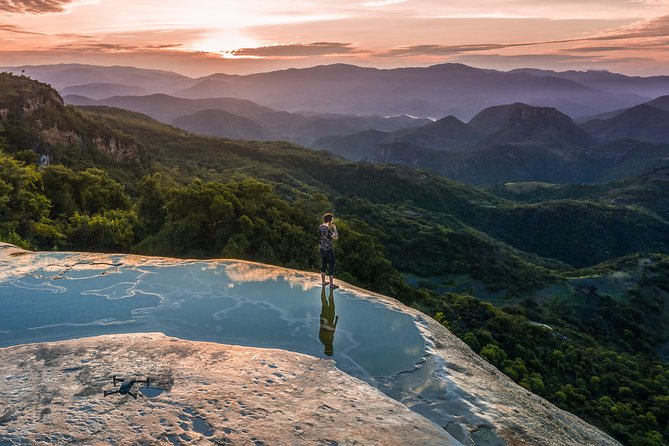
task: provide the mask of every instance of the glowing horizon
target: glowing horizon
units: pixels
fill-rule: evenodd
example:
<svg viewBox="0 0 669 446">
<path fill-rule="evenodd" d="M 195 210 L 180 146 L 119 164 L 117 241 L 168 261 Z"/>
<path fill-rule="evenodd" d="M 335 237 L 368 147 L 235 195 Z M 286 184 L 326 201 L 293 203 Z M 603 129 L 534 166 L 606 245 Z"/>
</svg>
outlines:
<svg viewBox="0 0 669 446">
<path fill-rule="evenodd" d="M 86 63 L 100 65 L 125 65 L 169 70 L 193 76 L 222 72 L 240 74 L 332 63 L 345 63 L 382 68 L 431 65 L 450 62 L 503 70 L 524 67 L 560 70 L 607 70 L 636 75 L 669 74 L 669 0 L 587 0 L 583 2 L 559 0 L 534 1 L 530 0 L 455 0 L 446 5 L 437 0 L 375 0 L 345 3 L 339 1 L 247 0 L 242 4 L 228 0 L 196 0 L 186 3 L 175 0 L 165 0 L 158 5 L 146 0 L 40 0 L 0 0 L 0 65 L 9 66 L 62 63 Z"/>
</svg>

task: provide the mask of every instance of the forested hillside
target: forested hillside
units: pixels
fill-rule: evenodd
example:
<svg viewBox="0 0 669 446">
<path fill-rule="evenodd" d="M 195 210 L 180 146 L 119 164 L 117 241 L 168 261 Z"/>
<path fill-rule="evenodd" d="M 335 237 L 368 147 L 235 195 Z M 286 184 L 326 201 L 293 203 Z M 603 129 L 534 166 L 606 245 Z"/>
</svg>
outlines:
<svg viewBox="0 0 669 446">
<path fill-rule="evenodd" d="M 103 107 L 66 107 L 54 91 L 24 77 L 0 75 L 0 240 L 31 249 L 129 252 L 199 258 L 234 257 L 311 270 L 317 268 L 316 228 L 323 211 L 334 210 L 341 238 L 336 247 L 342 279 L 395 297 L 435 316 L 481 355 L 521 385 L 602 428 L 625 443 L 637 445 L 667 444 L 669 437 L 669 368 L 660 355 L 669 338 L 666 328 L 669 321 L 669 226 L 661 202 L 628 193 L 620 203 L 592 190 L 567 187 L 514 193 L 508 187 L 488 192 L 406 167 L 359 164 L 283 142 L 238 141 L 196 136 L 132 112 Z M 37 167 L 42 156 L 47 156 L 49 166 Z"/>
</svg>

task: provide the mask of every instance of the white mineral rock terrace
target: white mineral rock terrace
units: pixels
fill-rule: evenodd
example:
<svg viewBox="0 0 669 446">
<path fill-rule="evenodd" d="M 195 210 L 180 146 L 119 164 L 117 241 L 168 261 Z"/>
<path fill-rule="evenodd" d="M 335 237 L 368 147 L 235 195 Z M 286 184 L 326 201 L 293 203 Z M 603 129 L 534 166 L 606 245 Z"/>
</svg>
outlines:
<svg viewBox="0 0 669 446">
<path fill-rule="evenodd" d="M 412 316 L 426 341 L 429 357 L 417 372 L 399 376 L 421 396 L 421 375 L 435 387 L 441 410 L 447 411 L 442 428 L 417 414 L 431 409 L 420 397 L 403 396 L 401 405 L 367 384 L 338 370 L 334 361 L 276 349 L 263 349 L 179 340 L 155 333 L 105 336 L 0 349 L 0 446 L 6 441 L 26 440 L 39 444 L 119 444 L 348 445 L 431 445 L 499 446 L 550 445 L 620 445 L 608 435 L 519 386 L 480 357 L 435 320 L 388 297 L 343 284 L 341 288 L 362 298 L 380 302 Z M 111 376 L 115 374 L 154 378 L 167 391 L 155 397 L 102 396 L 102 390 L 112 388 Z M 47 261 L 36 254 L 0 244 L 0 279 L 20 276 L 31 270 L 31 262 Z M 266 273 L 303 287 L 318 286 L 320 275 L 266 266 Z M 103 270 L 110 261 L 107 255 L 77 254 L 77 261 Z M 179 263 L 183 260 L 126 256 L 124 262 Z M 226 261 L 235 266 L 244 262 Z"/>
<path fill-rule="evenodd" d="M 110 335 L 51 343 L 21 345 L 0 350 L 0 436 L 41 444 L 164 444 L 287 445 L 405 445 L 409 444 L 442 445 L 456 444 L 447 432 L 361 381 L 347 375 L 335 368 L 333 362 L 291 352 L 179 340 L 155 333 L 143 334 Z M 155 385 L 165 387 L 165 392 L 155 397 L 113 395 L 103 396 L 103 389 L 112 389 L 111 377 L 115 374 L 155 380 Z"/>
</svg>

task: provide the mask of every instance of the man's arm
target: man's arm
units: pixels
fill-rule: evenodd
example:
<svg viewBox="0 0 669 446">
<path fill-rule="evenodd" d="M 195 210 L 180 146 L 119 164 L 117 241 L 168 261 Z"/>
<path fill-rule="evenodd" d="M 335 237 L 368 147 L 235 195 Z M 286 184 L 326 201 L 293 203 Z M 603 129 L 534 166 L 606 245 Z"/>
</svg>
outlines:
<svg viewBox="0 0 669 446">
<path fill-rule="evenodd" d="M 333 222 L 331 226 L 332 234 L 332 239 L 337 241 L 338 237 L 337 229 L 334 223 Z"/>
</svg>

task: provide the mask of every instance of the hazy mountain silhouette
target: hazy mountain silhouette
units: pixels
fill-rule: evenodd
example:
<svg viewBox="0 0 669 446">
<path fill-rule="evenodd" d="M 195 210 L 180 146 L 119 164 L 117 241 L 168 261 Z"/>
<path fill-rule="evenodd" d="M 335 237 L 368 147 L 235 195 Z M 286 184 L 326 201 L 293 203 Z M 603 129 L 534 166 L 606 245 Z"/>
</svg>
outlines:
<svg viewBox="0 0 669 446">
<path fill-rule="evenodd" d="M 199 81 L 188 87 L 174 91 L 173 94 L 176 96 L 188 98 L 198 99 L 216 97 L 220 97 L 234 95 L 234 90 L 231 83 L 221 80 L 213 78 L 206 78 L 206 79 Z"/>
<path fill-rule="evenodd" d="M 658 97 L 655 99 L 647 102 L 644 104 L 649 105 L 664 110 L 669 111 L 669 95 L 663 95 L 665 96 Z"/>
<path fill-rule="evenodd" d="M 119 96 L 98 100 L 76 95 L 65 96 L 65 102 L 74 105 L 102 105 L 120 108 L 142 113 L 162 122 L 178 126 L 186 130 L 207 135 L 258 140 L 286 140 L 304 145 L 313 145 L 314 141 L 324 136 L 350 134 L 372 127 L 392 131 L 412 126 L 418 126 L 431 122 L 426 119 L 416 119 L 405 115 L 391 117 L 309 113 L 291 113 L 283 111 L 276 111 L 244 99 L 232 98 L 188 99 L 161 94 L 155 94 L 146 96 Z"/>
<path fill-rule="evenodd" d="M 340 64 L 302 69 L 294 69 L 244 76 L 226 78 L 226 82 L 232 84 L 236 96 L 247 98 L 277 109 L 292 111 L 301 110 L 328 111 L 348 113 L 392 115 L 405 113 L 417 116 L 443 116 L 451 114 L 459 118 L 468 118 L 486 106 L 517 101 L 538 105 L 555 106 L 572 115 L 594 114 L 597 110 L 605 111 L 643 102 L 644 98 L 601 92 L 569 80 L 525 73 L 511 73 L 478 69 L 458 64 L 446 64 L 423 68 L 405 68 L 390 70 L 381 70 Z"/>
<path fill-rule="evenodd" d="M 374 154 L 377 146 L 390 136 L 392 132 L 385 132 L 374 129 L 369 129 L 356 133 L 342 136 L 338 135 L 324 137 L 317 140 L 312 147 L 325 149 L 332 153 L 336 154 L 353 161 L 360 161 L 366 159 Z"/>
<path fill-rule="evenodd" d="M 147 93 L 145 88 L 139 86 L 108 83 L 94 83 L 92 84 L 88 84 L 66 87 L 61 92 L 62 95 L 77 95 L 87 97 L 94 99 L 101 99 L 113 96 L 132 95 L 136 96 L 143 95 Z"/>
<path fill-rule="evenodd" d="M 89 97 L 75 94 L 71 94 L 63 97 L 64 102 L 69 105 L 82 106 L 90 106 L 101 105 L 99 100 L 93 99 Z"/>
<path fill-rule="evenodd" d="M 630 76 L 604 71 L 578 71 L 572 70 L 561 72 L 546 70 L 522 68 L 520 69 L 512 70 L 512 72 L 519 72 L 542 76 L 556 77 L 569 80 L 598 90 L 618 93 L 629 94 L 636 96 L 655 97 L 666 94 L 669 89 L 669 76 L 652 76 L 648 77 Z"/>
<path fill-rule="evenodd" d="M 268 111 L 245 117 L 246 122 L 253 121 L 255 125 L 244 125 L 245 131 L 249 131 L 253 128 L 257 129 L 257 133 L 247 133 L 246 139 L 269 140 L 286 140 L 299 144 L 314 147 L 314 142 L 327 135 L 343 135 L 357 132 L 372 127 L 393 130 L 404 128 L 408 125 L 418 125 L 428 121 L 410 118 L 405 116 L 386 118 L 375 116 L 357 116 L 333 114 L 295 113 L 272 111 Z M 228 115 L 218 113 L 214 110 L 202 110 L 193 115 L 184 116 L 171 121 L 175 125 L 190 131 L 207 135 L 233 137 L 229 130 L 230 122 L 243 122 Z"/>
<path fill-rule="evenodd" d="M 148 93 L 167 92 L 177 88 L 184 88 L 192 82 L 191 78 L 169 71 L 149 69 L 143 69 L 125 66 L 101 66 L 81 64 L 57 64 L 55 65 L 27 65 L 16 67 L 6 67 L 1 70 L 20 74 L 23 70 L 25 75 L 50 85 L 62 92 L 66 87 L 111 83 L 144 88 Z M 101 94 L 94 94 L 97 98 Z"/>
<path fill-rule="evenodd" d="M 575 119 L 576 123 L 580 126 L 586 123 L 597 120 L 607 120 L 613 118 L 622 114 L 634 107 L 628 107 L 590 116 L 586 116 Z M 669 95 L 664 95 L 638 105 L 647 105 L 664 110 L 669 111 Z"/>
<path fill-rule="evenodd" d="M 95 88 L 95 84 L 110 83 L 144 88 L 147 93 L 163 93 L 191 98 L 232 97 L 248 99 L 274 109 L 294 112 L 308 110 L 318 112 L 391 116 L 403 114 L 426 117 L 454 116 L 462 120 L 467 119 L 488 106 L 521 102 L 532 105 L 554 107 L 573 117 L 590 116 L 640 104 L 660 95 L 669 94 L 668 77 L 638 78 L 608 73 L 590 72 L 579 76 L 531 70 L 522 70 L 507 72 L 474 68 L 459 64 L 445 64 L 422 68 L 376 69 L 339 64 L 300 69 L 291 69 L 243 76 L 218 74 L 195 79 L 160 70 L 142 70 L 130 67 L 103 67 L 74 64 L 64 65 L 15 67 L 5 69 L 16 73 L 25 68 L 27 75 L 52 85 L 61 91 L 68 87 Z M 105 91 L 101 86 L 99 92 L 85 94 L 96 98 L 104 97 Z M 573 80 L 582 78 L 584 83 Z"/>
<path fill-rule="evenodd" d="M 190 115 L 180 117 L 173 120 L 173 124 L 181 128 L 197 133 L 234 139 L 270 140 L 274 139 L 278 139 L 276 135 L 252 119 L 237 115 L 218 109 L 211 110 L 202 110 Z"/>
<path fill-rule="evenodd" d="M 669 142 L 669 111 L 646 104 L 643 104 L 629 109 L 608 119 L 598 119 L 587 122 L 580 126 L 600 141 L 610 141 L 627 138 L 632 139 L 655 142 Z"/>
<path fill-rule="evenodd" d="M 394 153 L 398 153 L 404 147 L 410 151 L 420 148 L 424 148 L 443 151 L 447 151 L 465 148 L 481 140 L 483 136 L 465 123 L 452 116 L 448 116 L 437 121 L 418 127 L 405 128 L 394 132 L 384 132 L 372 129 L 352 134 L 340 136 L 330 136 L 317 140 L 312 146 L 316 148 L 323 148 L 352 160 L 361 160 L 373 157 L 378 146 L 382 144 L 391 144 Z"/>
<path fill-rule="evenodd" d="M 117 96 L 91 102 L 90 100 L 74 96 L 64 96 L 65 102 L 74 105 L 105 105 L 142 113 L 166 123 L 171 123 L 174 119 L 204 110 L 213 109 L 225 110 L 229 113 L 247 117 L 269 112 L 274 110 L 259 105 L 251 101 L 235 98 L 187 99 L 174 97 L 164 94 L 154 94 L 146 96 Z"/>
<path fill-rule="evenodd" d="M 451 150 L 464 147 L 481 140 L 483 136 L 467 124 L 459 120 L 453 116 L 448 116 L 419 128 L 400 130 L 392 133 L 388 139 L 394 141 L 405 142 L 422 147 L 439 150 Z"/>
</svg>

